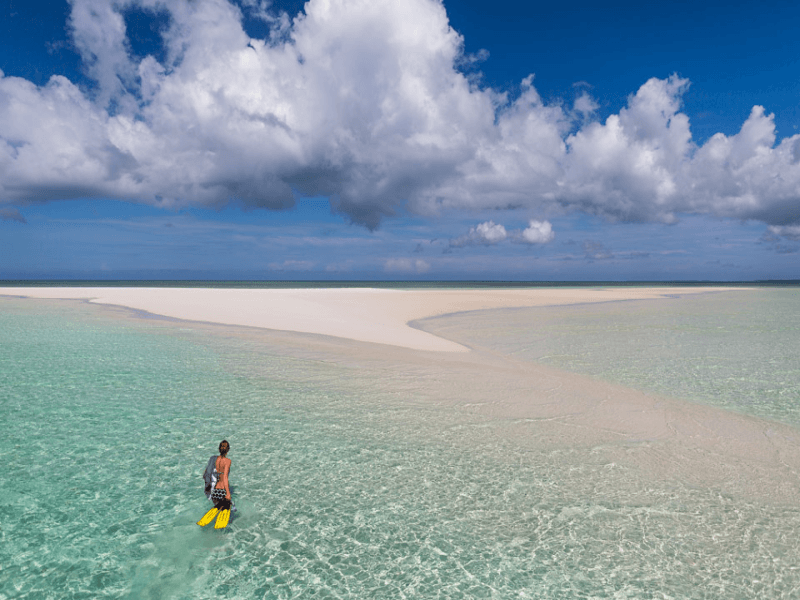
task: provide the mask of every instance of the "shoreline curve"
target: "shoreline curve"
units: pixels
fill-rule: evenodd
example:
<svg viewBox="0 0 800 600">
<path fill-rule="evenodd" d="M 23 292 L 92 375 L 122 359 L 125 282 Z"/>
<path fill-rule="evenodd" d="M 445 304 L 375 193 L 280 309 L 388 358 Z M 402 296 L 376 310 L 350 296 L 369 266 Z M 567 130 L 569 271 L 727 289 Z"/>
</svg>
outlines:
<svg viewBox="0 0 800 600">
<path fill-rule="evenodd" d="M 443 352 L 470 352 L 467 347 L 413 327 L 409 323 L 422 319 L 460 312 L 501 308 L 517 308 L 665 298 L 673 296 L 721 291 L 742 291 L 750 288 L 698 287 L 676 287 L 613 288 L 483 289 L 457 290 L 447 289 L 403 290 L 375 288 L 233 289 L 229 288 L 49 287 L 0 287 L 0 295 L 38 299 L 84 300 L 96 304 L 119 306 L 173 319 L 324 335 L 364 342 L 383 344 L 417 350 Z"/>
</svg>

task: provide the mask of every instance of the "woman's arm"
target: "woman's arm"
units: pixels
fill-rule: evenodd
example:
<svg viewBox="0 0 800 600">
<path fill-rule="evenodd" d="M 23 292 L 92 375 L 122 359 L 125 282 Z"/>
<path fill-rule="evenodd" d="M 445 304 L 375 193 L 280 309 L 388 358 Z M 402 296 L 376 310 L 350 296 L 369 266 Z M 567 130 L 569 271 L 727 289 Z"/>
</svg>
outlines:
<svg viewBox="0 0 800 600">
<path fill-rule="evenodd" d="M 229 474 L 231 462 L 229 458 L 223 466 L 222 480 L 223 486 L 226 492 L 226 499 L 231 500 L 231 495 L 229 485 Z"/>
</svg>

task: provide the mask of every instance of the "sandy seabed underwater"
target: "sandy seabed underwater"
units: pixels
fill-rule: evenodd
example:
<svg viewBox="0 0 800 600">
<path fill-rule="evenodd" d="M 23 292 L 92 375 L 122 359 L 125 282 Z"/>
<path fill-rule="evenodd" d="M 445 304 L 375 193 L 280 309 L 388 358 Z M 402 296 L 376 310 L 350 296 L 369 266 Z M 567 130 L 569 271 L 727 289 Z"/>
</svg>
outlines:
<svg viewBox="0 0 800 600">
<path fill-rule="evenodd" d="M 418 326 L 476 348 L 468 362 L 453 366 L 448 357 L 315 337 L 163 320 L 83 303 L 0 298 L 0 435 L 7 488 L 0 500 L 0 598 L 667 598 L 792 598 L 800 594 L 800 509 L 789 491 L 776 501 L 753 495 L 734 469 L 722 484 L 650 471 L 623 457 L 659 440 L 593 443 L 591 436 L 552 437 L 545 420 L 491 409 L 526 386 L 515 374 L 521 364 L 542 365 L 566 380 L 570 371 L 632 388 L 743 413 L 793 428 L 800 426 L 800 293 L 766 288 L 685 298 L 585 306 L 486 311 L 429 319 Z M 231 441 L 231 482 L 239 511 L 226 531 L 194 525 L 209 506 L 202 492 L 202 469 L 222 437 Z"/>
</svg>

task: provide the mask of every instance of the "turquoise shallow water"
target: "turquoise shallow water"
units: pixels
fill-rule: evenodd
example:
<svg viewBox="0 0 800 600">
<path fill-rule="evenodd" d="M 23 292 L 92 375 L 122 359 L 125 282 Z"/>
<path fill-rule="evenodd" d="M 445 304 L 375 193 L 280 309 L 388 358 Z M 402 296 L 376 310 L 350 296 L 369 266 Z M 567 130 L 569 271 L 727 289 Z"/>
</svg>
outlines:
<svg viewBox="0 0 800 600">
<path fill-rule="evenodd" d="M 720 407 L 800 426 L 800 286 L 747 291 L 721 292 L 661 300 L 614 302 L 600 304 L 491 311 L 444 317 L 432 330 L 446 335 L 450 329 L 456 329 L 464 342 L 491 348 L 508 355 L 623 384 L 634 388 Z"/>
<path fill-rule="evenodd" d="M 401 393 L 375 375 L 356 374 L 339 364 L 282 355 L 279 347 L 230 336 L 213 335 L 188 325 L 117 319 L 99 308 L 80 304 L 0 300 L 0 413 L 6 426 L 0 439 L 4 466 L 16 493 L 0 498 L 0 598 L 792 598 L 800 591 L 800 513 L 796 507 L 765 506 L 675 484 L 644 481 L 631 471 L 570 450 L 533 451 L 517 448 L 502 436 L 503 425 L 446 407 L 416 403 L 414 388 Z M 194 523 L 209 507 L 202 494 L 201 472 L 222 436 L 231 440 L 232 481 L 240 512 L 226 531 L 200 529 Z"/>
</svg>

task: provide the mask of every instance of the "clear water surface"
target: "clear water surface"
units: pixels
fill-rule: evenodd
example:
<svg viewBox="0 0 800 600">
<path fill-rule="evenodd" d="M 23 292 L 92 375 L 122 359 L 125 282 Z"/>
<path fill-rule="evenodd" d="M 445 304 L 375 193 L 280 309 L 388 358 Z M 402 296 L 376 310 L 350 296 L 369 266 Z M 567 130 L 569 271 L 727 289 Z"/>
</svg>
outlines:
<svg viewBox="0 0 800 600">
<path fill-rule="evenodd" d="M 783 287 L 684 296 L 680 298 L 537 308 L 507 309 L 469 313 L 433 319 L 428 329 L 446 336 L 453 329 L 465 343 L 494 349 L 508 355 L 623 384 L 633 388 L 698 402 L 800 426 L 800 287 Z"/>
<path fill-rule="evenodd" d="M 764 506 L 673 484 L 658 486 L 619 466 L 593 463 L 567 451 L 528 452 L 504 442 L 501 435 L 475 437 L 465 414 L 446 407 L 415 403 L 373 378 L 356 376 L 339 364 L 283 356 L 279 348 L 207 333 L 188 325 L 117 319 L 96 306 L 0 299 L 0 413 L 4 427 L 0 437 L 6 485 L 0 501 L 0 599 L 104 598 L 791 598 L 800 593 L 800 511 L 795 507 Z M 231 440 L 233 492 L 241 509 L 227 530 L 200 529 L 194 523 L 209 507 L 202 493 L 201 472 L 222 436 Z M 594 361 L 565 338 L 559 354 Z M 691 346 L 692 326 L 672 326 L 676 338 Z M 778 360 L 771 363 L 784 377 L 797 377 L 791 365 Z M 524 353 L 532 348 L 513 336 L 504 348 Z M 499 344 L 497 331 L 480 339 Z M 658 315 L 650 315 L 648 327 L 659 327 Z M 747 374 L 748 382 L 772 376 Z"/>
</svg>

